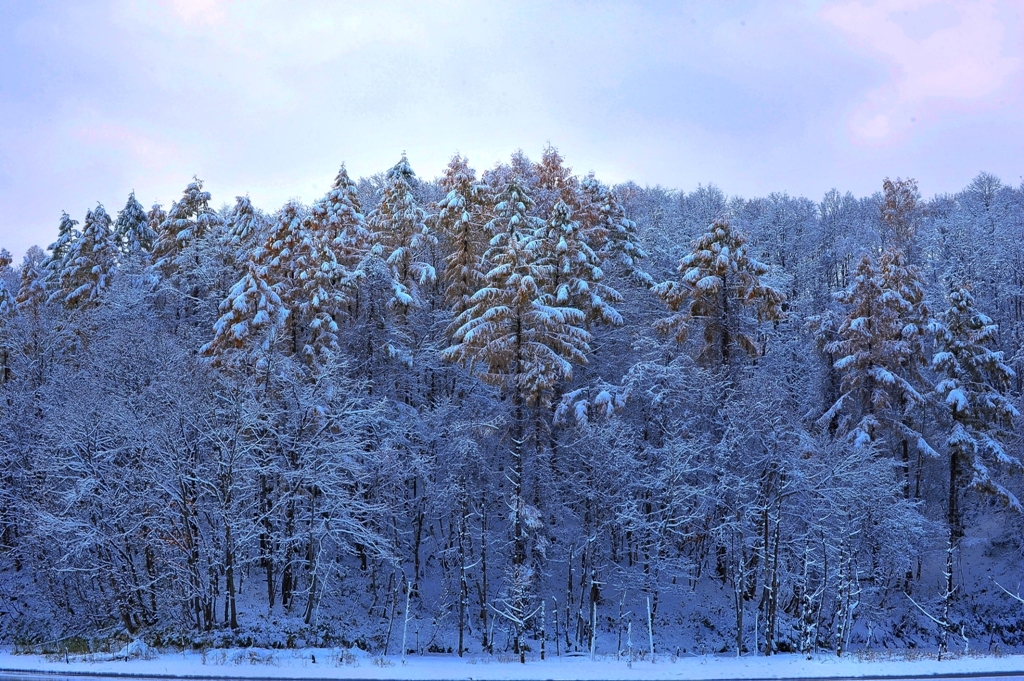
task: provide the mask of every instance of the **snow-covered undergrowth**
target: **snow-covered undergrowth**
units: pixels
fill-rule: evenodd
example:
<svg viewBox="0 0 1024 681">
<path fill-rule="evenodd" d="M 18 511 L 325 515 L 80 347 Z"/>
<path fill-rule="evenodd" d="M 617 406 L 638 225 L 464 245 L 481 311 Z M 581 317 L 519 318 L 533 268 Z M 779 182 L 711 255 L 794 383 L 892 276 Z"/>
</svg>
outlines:
<svg viewBox="0 0 1024 681">
<path fill-rule="evenodd" d="M 660 656 L 652 663 L 650 659 L 629 660 L 612 655 L 557 657 L 540 660 L 534 655 L 523 665 L 512 655 L 478 656 L 409 655 L 404 661 L 395 655 L 383 659 L 354 648 L 277 650 L 252 648 L 189 652 L 151 652 L 132 659 L 102 659 L 95 656 L 60 656 L 16 655 L 8 651 L 0 652 L 0 673 L 7 671 L 109 675 L 155 675 L 185 677 L 390 679 L 596 679 L 743 679 L 925 676 L 968 673 L 1001 675 L 1024 671 L 1024 656 L 959 656 L 938 660 L 936 655 L 910 652 L 853 655 L 840 658 L 830 654 L 807 656 L 792 654 L 769 656 Z"/>
</svg>

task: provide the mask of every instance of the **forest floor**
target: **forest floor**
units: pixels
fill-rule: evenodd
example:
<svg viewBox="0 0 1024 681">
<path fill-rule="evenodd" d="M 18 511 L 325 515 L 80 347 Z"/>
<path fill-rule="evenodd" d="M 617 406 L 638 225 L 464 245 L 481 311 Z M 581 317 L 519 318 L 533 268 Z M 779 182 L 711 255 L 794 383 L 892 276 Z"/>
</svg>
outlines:
<svg viewBox="0 0 1024 681">
<path fill-rule="evenodd" d="M 634 659 L 631 668 L 626 660 L 613 656 L 555 657 L 542 661 L 533 654 L 524 665 L 511 655 L 457 657 L 452 655 L 409 655 L 404 663 L 396 655 L 383 658 L 357 650 L 327 649 L 272 650 L 268 649 L 231 649 L 202 652 L 148 652 L 140 658 L 124 660 L 107 655 L 71 655 L 66 662 L 63 656 L 23 655 L 0 649 L 0 676 L 35 673 L 101 676 L 154 676 L 188 678 L 329 679 L 416 680 L 465 679 L 481 681 L 522 680 L 576 681 L 691 679 L 799 679 L 917 677 L 960 675 L 1024 676 L 1024 655 L 956 656 L 938 661 L 935 652 L 901 651 L 897 653 L 857 653 L 840 658 L 828 653 L 816 655 L 782 654 L 770 657 L 752 656 L 659 656 L 655 662 Z"/>
</svg>

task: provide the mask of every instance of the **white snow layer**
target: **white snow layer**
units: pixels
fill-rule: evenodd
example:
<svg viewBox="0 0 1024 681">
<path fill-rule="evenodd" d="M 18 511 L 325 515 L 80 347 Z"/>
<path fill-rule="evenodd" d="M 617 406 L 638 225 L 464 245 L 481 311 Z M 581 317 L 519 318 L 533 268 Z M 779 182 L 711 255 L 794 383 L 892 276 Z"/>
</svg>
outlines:
<svg viewBox="0 0 1024 681">
<path fill-rule="evenodd" d="M 214 677 L 277 679 L 332 679 L 435 680 L 442 679 L 587 681 L 591 680 L 746 679 L 896 677 L 966 674 L 1024 675 L 1024 655 L 986 656 L 961 656 L 937 660 L 935 654 L 909 656 L 905 654 L 869 653 L 838 658 L 830 653 L 810 657 L 797 654 L 781 654 L 769 657 L 753 656 L 659 656 L 654 663 L 647 660 L 634 660 L 630 669 L 625 658 L 553 657 L 541 662 L 534 654 L 524 665 L 511 655 L 453 657 L 448 655 L 409 655 L 404 664 L 397 655 L 382 659 L 355 649 L 309 649 L 287 650 L 253 649 L 214 650 L 205 652 L 167 653 L 148 654 L 149 659 L 111 660 L 99 661 L 93 656 L 71 656 L 69 661 L 36 655 L 14 655 L 10 650 L 0 651 L 0 674 L 15 672 L 24 673 L 167 676 L 189 678 Z"/>
</svg>

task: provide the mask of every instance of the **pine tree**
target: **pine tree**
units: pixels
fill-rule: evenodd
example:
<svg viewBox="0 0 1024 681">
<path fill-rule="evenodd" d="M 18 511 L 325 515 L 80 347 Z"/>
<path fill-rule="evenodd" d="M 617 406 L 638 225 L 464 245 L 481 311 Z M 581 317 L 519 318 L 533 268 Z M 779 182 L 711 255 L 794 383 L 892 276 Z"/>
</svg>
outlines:
<svg viewBox="0 0 1024 681">
<path fill-rule="evenodd" d="M 157 240 L 153 250 L 154 263 L 157 267 L 167 272 L 176 268 L 178 259 L 182 252 L 205 237 L 209 231 L 222 224 L 221 218 L 209 205 L 211 198 L 210 192 L 203 191 L 203 183 L 198 177 L 194 177 L 192 182 L 187 186 L 180 201 L 173 203 L 157 233 Z"/>
<path fill-rule="evenodd" d="M 288 342 L 284 348 L 288 354 L 300 354 L 309 362 L 319 361 L 325 353 L 337 350 L 337 321 L 348 298 L 348 289 L 353 285 L 352 276 L 338 262 L 334 254 L 335 232 L 329 225 L 317 220 L 315 214 L 307 214 L 301 205 L 291 201 L 279 211 L 265 244 L 251 252 L 245 274 L 220 307 L 224 314 L 215 329 L 216 339 L 205 351 L 212 355 L 224 346 L 239 347 L 258 330 L 287 321 L 287 328 L 273 337 Z M 259 293 L 262 303 L 253 305 L 253 297 Z"/>
<path fill-rule="evenodd" d="M 528 602 L 536 574 L 529 549 L 530 537 L 540 528 L 539 512 L 525 500 L 525 407 L 547 405 L 551 388 L 559 381 L 571 379 L 573 364 L 585 363 L 591 335 L 584 329 L 585 316 L 580 310 L 559 304 L 542 286 L 550 276 L 550 266 L 540 262 L 536 230 L 542 223 L 529 214 L 534 202 L 514 180 L 497 198 L 495 217 L 487 226 L 494 235 L 485 259 L 490 265 L 485 287 L 476 292 L 469 301 L 472 306 L 456 319 L 452 345 L 444 351 L 442 358 L 468 366 L 485 383 L 501 387 L 513 400 L 511 443 L 512 463 L 506 477 L 512 483 L 511 518 L 513 546 L 507 579 L 508 586 L 503 615 L 514 628 L 514 651 L 526 659 L 523 638 L 529 616 Z M 533 437 L 534 448 L 540 445 Z"/>
<path fill-rule="evenodd" d="M 133 190 L 130 195 L 125 206 L 119 213 L 114 226 L 114 237 L 121 253 L 126 255 L 130 254 L 147 253 L 152 250 L 156 239 L 156 233 L 150 227 L 144 207 L 137 201 Z"/>
<path fill-rule="evenodd" d="M 884 253 L 878 266 L 865 253 L 856 269 L 850 286 L 835 297 L 849 309 L 837 332 L 837 339 L 826 345 L 825 350 L 835 358 L 834 366 L 841 374 L 841 396 L 825 414 L 822 421 L 849 435 L 856 444 L 880 443 L 885 434 L 892 434 L 899 440 L 904 460 L 909 457 L 908 447 L 913 443 L 921 451 L 934 456 L 934 451 L 912 425 L 914 409 L 923 405 L 920 371 L 926 358 L 924 346 L 929 314 L 918 272 L 913 266 L 909 266 L 902 251 L 890 250 Z"/>
<path fill-rule="evenodd" d="M 418 299 L 417 288 L 433 283 L 437 278 L 434 267 L 421 259 L 437 241 L 426 225 L 427 214 L 419 205 L 414 195 L 413 186 L 417 180 L 404 153 L 401 160 L 388 171 L 378 207 L 371 214 L 368 225 L 372 238 L 372 253 L 384 259 L 391 268 L 395 285 L 395 295 L 391 302 L 392 307 L 406 308 Z"/>
<path fill-rule="evenodd" d="M 919 227 L 921 212 L 919 205 L 920 195 L 916 180 L 909 178 L 905 180 L 898 178 L 894 181 L 886 177 L 883 181 L 883 200 L 879 208 L 879 215 L 883 230 L 883 241 L 893 249 L 909 253 L 911 249 Z"/>
<path fill-rule="evenodd" d="M 10 360 L 11 347 L 10 322 L 18 313 L 18 309 L 15 297 L 7 286 L 12 258 L 11 254 L 5 249 L 0 249 L 0 384 L 5 383 L 9 380 L 11 375 Z"/>
<path fill-rule="evenodd" d="M 649 289 L 655 285 L 653 278 L 639 266 L 639 261 L 648 257 L 637 238 L 637 226 L 635 222 L 627 218 L 625 211 L 611 190 L 591 173 L 581 182 L 581 192 L 584 203 L 577 214 L 587 239 L 598 251 L 603 263 L 610 262 L 617 264 L 626 274 Z"/>
<path fill-rule="evenodd" d="M 1019 459 L 1006 451 L 1003 443 L 1013 430 L 1013 420 L 1020 415 L 1006 394 L 1015 374 L 1005 362 L 1003 352 L 992 349 L 998 340 L 998 325 L 977 309 L 969 284 L 955 284 L 949 294 L 949 308 L 938 323 L 932 323 L 931 328 L 935 334 L 937 350 L 931 364 L 942 376 L 935 388 L 936 395 L 942 399 L 950 426 L 950 433 L 946 441 L 950 475 L 949 483 L 948 522 L 955 539 L 963 533 L 958 499 L 961 488 L 995 496 L 1020 513 L 1024 510 L 1014 494 L 995 479 L 995 471 L 1002 469 L 1017 473 L 1024 469 Z"/>
<path fill-rule="evenodd" d="M 996 471 L 1021 472 L 1024 468 L 1019 458 L 1007 452 L 1003 443 L 1013 431 L 1013 420 L 1020 415 L 1007 395 L 1015 372 L 1004 362 L 1003 353 L 990 348 L 997 343 L 998 326 L 976 308 L 969 284 L 954 284 L 949 294 L 949 307 L 940 322 L 932 322 L 931 329 L 935 333 L 937 350 L 931 364 L 942 376 L 934 391 L 942 401 L 950 428 L 946 443 L 949 473 L 947 505 L 947 540 L 942 648 L 946 648 L 946 638 L 952 629 L 950 613 L 955 595 L 955 558 L 964 531 L 960 507 L 961 492 L 965 489 L 996 497 L 1018 513 L 1024 513 L 1024 508 L 1014 494 L 996 479 Z"/>
<path fill-rule="evenodd" d="M 167 212 L 163 210 L 162 205 L 158 203 L 154 203 L 146 216 L 148 228 L 157 236 L 156 239 L 158 239 L 163 230 L 163 225 L 167 218 Z M 156 247 L 156 243 L 154 240 L 154 250 Z"/>
<path fill-rule="evenodd" d="M 78 221 L 71 219 L 66 212 L 62 212 L 57 240 L 47 248 L 51 253 L 42 266 L 46 272 L 46 279 L 47 285 L 54 285 L 57 278 L 71 249 L 72 245 L 79 237 L 80 233 L 76 228 Z"/>
<path fill-rule="evenodd" d="M 730 365 L 737 347 L 749 355 L 756 355 L 762 350 L 749 329 L 751 323 L 744 316 L 745 308 L 754 308 L 757 323 L 779 319 L 782 314 L 783 294 L 771 287 L 761 283 L 760 277 L 768 272 L 768 267 L 748 255 L 745 238 L 724 218 L 716 221 L 706 233 L 694 242 L 691 253 L 681 259 L 678 270 L 682 275 L 679 281 L 662 282 L 652 289 L 674 314 L 657 322 L 654 327 L 661 333 L 671 334 L 678 343 L 686 342 L 690 325 L 695 321 L 702 322 L 704 343 L 699 357 L 707 364 Z"/>
<path fill-rule="evenodd" d="M 239 252 L 247 252 L 251 250 L 262 235 L 266 223 L 263 217 L 253 206 L 248 196 L 236 196 L 236 203 L 227 219 L 225 224 L 226 230 L 225 236 L 228 246 Z"/>
<path fill-rule="evenodd" d="M 582 225 L 573 219 L 572 208 L 560 198 L 551 209 L 551 216 L 545 225 L 538 230 L 538 250 L 540 259 L 548 265 L 549 277 L 544 283 L 546 289 L 550 291 L 558 304 L 574 307 L 584 312 L 588 322 L 597 322 L 617 326 L 623 324 L 621 316 L 611 304 L 624 300 L 618 292 L 601 281 L 604 276 L 598 256 L 586 241 Z"/>
<path fill-rule="evenodd" d="M 258 262 L 255 254 L 246 262 L 246 273 L 231 289 L 228 296 L 219 306 L 221 315 L 214 327 L 214 338 L 200 349 L 201 354 L 213 357 L 215 364 L 231 364 L 234 360 L 244 365 L 247 352 L 254 349 L 269 350 L 277 338 L 277 333 L 284 324 L 288 313 L 278 293 L 268 281 L 268 267 Z"/>
<path fill-rule="evenodd" d="M 543 151 L 541 161 L 535 165 L 536 183 L 533 193 L 536 197 L 538 215 L 547 221 L 552 218 L 555 205 L 560 201 L 568 205 L 573 213 L 578 211 L 583 203 L 579 179 L 572 174 L 572 170 L 564 165 L 564 159 L 552 145 L 548 144 Z"/>
<path fill-rule="evenodd" d="M 291 276 L 293 286 L 287 297 L 287 302 L 298 324 L 302 324 L 308 334 L 301 351 L 307 361 L 314 361 L 338 349 L 338 319 L 344 314 L 361 273 L 349 271 L 339 260 L 337 253 L 345 244 L 354 245 L 350 235 L 358 228 L 362 217 L 347 200 L 334 202 L 329 199 L 315 206 L 311 214 L 302 221 L 301 237 L 291 251 L 293 262 Z M 335 219 L 324 220 L 325 215 Z"/>
<path fill-rule="evenodd" d="M 483 270 L 482 257 L 486 240 L 484 226 L 488 221 L 488 193 L 486 185 L 477 182 L 473 169 L 469 167 L 467 159 L 457 154 L 451 159 L 440 182 L 447 194 L 438 204 L 437 224 L 450 252 L 445 261 L 444 280 L 447 285 L 444 299 L 456 317 L 468 309 L 471 296 L 484 285 L 486 280 Z"/>
<path fill-rule="evenodd" d="M 96 304 L 109 285 L 117 263 L 118 251 L 111 227 L 112 221 L 100 203 L 95 209 L 87 213 L 81 236 L 73 242 L 57 274 L 55 288 L 49 297 L 49 301 L 57 301 L 69 308 L 78 308 Z"/>
<path fill-rule="evenodd" d="M 453 336 L 453 344 L 445 352 L 446 359 L 471 366 L 483 382 L 506 388 L 526 405 L 543 401 L 546 392 L 559 380 L 571 378 L 573 363 L 585 363 L 590 334 L 582 328 L 586 318 L 583 312 L 560 301 L 551 293 L 544 290 L 544 283 L 551 278 L 551 265 L 542 263 L 536 230 L 542 227 L 540 220 L 530 215 L 533 201 L 514 180 L 497 198 L 495 217 L 487 226 L 494 235 L 484 259 L 492 269 L 486 274 L 486 286 L 475 293 L 469 301 L 473 305 L 455 320 L 459 327 Z"/>
<path fill-rule="evenodd" d="M 20 310 L 34 310 L 38 312 L 39 308 L 47 302 L 48 296 L 45 279 L 47 274 L 44 268 L 46 261 L 46 256 L 37 246 L 33 246 L 26 253 L 20 271 L 20 284 L 16 299 Z"/>
<path fill-rule="evenodd" d="M 360 203 L 357 186 L 350 178 L 343 163 L 327 195 L 313 206 L 310 219 L 315 223 L 315 227 L 329 243 L 339 264 L 353 271 L 369 250 L 371 242 L 371 236 Z"/>
</svg>

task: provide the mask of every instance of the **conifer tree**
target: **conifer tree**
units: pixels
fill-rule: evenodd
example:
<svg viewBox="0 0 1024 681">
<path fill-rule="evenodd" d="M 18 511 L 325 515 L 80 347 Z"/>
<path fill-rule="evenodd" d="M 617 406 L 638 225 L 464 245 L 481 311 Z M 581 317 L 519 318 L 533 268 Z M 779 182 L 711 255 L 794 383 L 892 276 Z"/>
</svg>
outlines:
<svg viewBox="0 0 1024 681">
<path fill-rule="evenodd" d="M 12 258 L 11 254 L 5 249 L 0 249 L 0 384 L 5 383 L 9 380 L 11 372 L 10 365 L 11 339 L 9 326 L 10 322 L 17 313 L 18 309 L 15 297 L 7 286 Z"/>
<path fill-rule="evenodd" d="M 327 195 L 313 206 L 310 219 L 334 252 L 336 260 L 344 267 L 353 271 L 369 250 L 371 242 L 371 236 L 360 203 L 357 186 L 350 178 L 343 163 Z"/>
<path fill-rule="evenodd" d="M 581 224 L 573 218 L 572 208 L 559 198 L 551 210 L 551 217 L 538 231 L 538 244 L 539 256 L 548 266 L 549 276 L 544 286 L 552 293 L 557 304 L 574 307 L 584 312 L 588 322 L 598 322 L 618 326 L 622 324 L 621 316 L 612 304 L 623 300 L 619 292 L 601 282 L 604 275 L 600 265 L 600 259 L 587 242 Z"/>
<path fill-rule="evenodd" d="M 581 181 L 582 206 L 577 214 L 589 242 L 596 249 L 603 262 L 612 262 L 622 268 L 628 276 L 648 288 L 653 287 L 655 283 L 652 277 L 640 267 L 639 261 L 648 257 L 638 240 L 636 223 L 626 217 L 625 211 L 613 192 L 591 173 Z"/>
<path fill-rule="evenodd" d="M 443 352 L 444 359 L 468 366 L 483 382 L 500 387 L 512 397 L 513 409 L 511 440 L 512 464 L 507 476 L 512 485 L 511 514 L 513 545 L 507 580 L 508 588 L 503 615 L 514 628 L 514 649 L 524 661 L 523 637 L 529 613 L 528 601 L 536 574 L 529 548 L 530 537 L 539 530 L 539 513 L 524 496 L 525 407 L 546 405 L 550 390 L 558 381 L 572 378 L 572 364 L 585 363 L 591 335 L 584 329 L 585 316 L 580 310 L 560 304 L 542 285 L 550 276 L 550 266 L 540 262 L 536 231 L 543 224 L 529 213 L 534 203 L 514 179 L 497 198 L 495 217 L 487 226 L 494 235 L 484 259 L 492 266 L 486 277 L 486 285 L 472 296 L 469 308 L 456 319 L 452 345 Z"/>
<path fill-rule="evenodd" d="M 314 361 L 326 353 L 337 350 L 338 319 L 344 314 L 361 273 L 348 270 L 339 260 L 337 253 L 346 243 L 353 247 L 350 253 L 354 255 L 358 247 L 351 232 L 360 229 L 361 216 L 350 202 L 351 194 L 340 201 L 325 200 L 314 206 L 312 213 L 302 221 L 301 237 L 292 250 L 292 288 L 288 293 L 287 301 L 297 323 L 302 324 L 308 334 L 301 351 L 307 361 Z"/>
<path fill-rule="evenodd" d="M 564 160 L 556 148 L 549 144 L 543 149 L 541 161 L 534 166 L 536 177 L 536 185 L 534 192 L 536 199 L 538 215 L 547 221 L 552 217 L 555 205 L 560 201 L 566 203 L 574 213 L 581 208 L 583 202 L 579 179 L 572 174 L 572 170 L 564 165 Z"/>
<path fill-rule="evenodd" d="M 239 252 L 248 252 L 253 248 L 264 231 L 265 221 L 262 216 L 253 206 L 248 196 L 236 196 L 236 203 L 226 221 L 225 225 L 226 229 L 225 238 L 229 246 Z"/>
<path fill-rule="evenodd" d="M 402 309 L 416 302 L 418 288 L 432 283 L 437 279 L 434 267 L 423 259 L 429 248 L 436 244 L 436 238 L 429 230 L 426 223 L 427 215 L 416 200 L 413 189 L 417 179 L 404 153 L 401 160 L 387 172 L 380 202 L 369 218 L 368 225 L 373 244 L 372 249 L 373 254 L 383 258 L 391 268 L 395 285 L 395 296 L 390 303 Z"/>
<path fill-rule="evenodd" d="M 101 296 L 108 287 L 117 263 L 118 251 L 111 228 L 112 220 L 100 203 L 95 209 L 87 213 L 81 236 L 72 243 L 57 274 L 54 291 L 50 293 L 49 300 L 59 302 L 69 308 L 78 308 L 98 303 Z"/>
<path fill-rule="evenodd" d="M 484 285 L 486 279 L 483 270 L 482 258 L 486 242 L 484 226 L 487 222 L 488 212 L 487 202 L 489 198 L 486 185 L 477 182 L 473 169 L 469 167 L 467 159 L 457 154 L 451 160 L 440 182 L 447 194 L 438 204 L 437 224 L 440 232 L 444 235 L 449 251 L 444 272 L 444 280 L 447 285 L 445 292 L 445 301 L 456 317 L 468 309 L 471 296 Z"/>
<path fill-rule="evenodd" d="M 748 255 L 745 237 L 734 228 L 726 218 L 716 221 L 706 233 L 694 242 L 691 253 L 681 259 L 678 270 L 682 275 L 679 281 L 662 282 L 652 289 L 674 314 L 654 324 L 660 333 L 672 334 L 678 344 L 687 340 L 690 325 L 695 321 L 702 323 L 704 343 L 699 357 L 707 364 L 730 365 L 737 347 L 749 355 L 757 355 L 761 349 L 750 329 L 751 323 L 744 316 L 746 308 L 753 308 L 757 323 L 779 319 L 782 314 L 783 293 L 760 282 L 760 277 L 768 272 L 768 267 Z"/>
<path fill-rule="evenodd" d="M 198 177 L 194 177 L 192 182 L 187 186 L 180 201 L 173 203 L 158 231 L 153 253 L 154 264 L 166 272 L 175 268 L 177 259 L 183 251 L 203 238 L 212 229 L 222 224 L 221 218 L 209 205 L 211 198 L 210 192 L 203 191 L 203 183 Z"/>
<path fill-rule="evenodd" d="M 20 271 L 20 284 L 16 299 L 19 309 L 24 311 L 30 309 L 37 311 L 41 306 L 45 304 L 48 298 L 45 281 L 46 273 L 44 266 L 46 262 L 46 256 L 37 246 L 33 246 L 26 253 Z"/>
<path fill-rule="evenodd" d="M 995 497 L 1018 513 L 1024 513 L 1024 509 L 1015 494 L 996 479 L 998 471 L 1019 473 L 1024 469 L 1019 458 L 1006 450 L 1003 443 L 1013 430 L 1013 420 L 1020 414 L 1006 395 L 1015 372 L 1004 362 L 1003 353 L 992 349 L 997 342 L 998 326 L 977 309 L 968 284 L 956 283 L 949 294 L 949 307 L 939 322 L 932 322 L 931 329 L 935 333 L 937 350 L 931 364 L 940 374 L 941 378 L 934 391 L 942 401 L 949 430 L 946 442 L 949 475 L 947 505 L 947 540 L 942 648 L 946 648 L 946 637 L 952 628 L 950 615 L 955 593 L 955 558 L 964 533 L 960 501 L 964 489 Z"/>
<path fill-rule="evenodd" d="M 916 180 L 910 178 L 904 179 L 898 178 L 894 181 L 886 177 L 883 181 L 883 200 L 879 208 L 879 215 L 883 230 L 883 240 L 891 248 L 909 253 L 919 228 L 921 213 L 919 205 L 920 195 Z"/>
<path fill-rule="evenodd" d="M 884 253 L 878 267 L 866 253 L 856 268 L 850 286 L 837 295 L 837 301 L 849 307 L 835 339 L 824 349 L 835 358 L 834 366 L 841 374 L 841 396 L 825 414 L 822 421 L 848 435 L 858 444 L 879 443 L 886 433 L 895 435 L 901 444 L 903 458 L 908 459 L 908 447 L 912 442 L 921 451 L 934 456 L 934 451 L 912 424 L 913 411 L 924 404 L 919 373 L 926 359 L 924 345 L 929 315 L 917 269 L 908 265 L 902 251 L 890 250 Z"/>
<path fill-rule="evenodd" d="M 151 208 L 146 214 L 147 224 L 150 230 L 156 235 L 155 239 L 159 239 L 159 235 L 162 233 L 164 223 L 167 218 L 167 212 L 163 210 L 162 205 L 158 203 L 154 203 Z M 154 250 L 156 247 L 156 240 L 154 242 Z"/>
<path fill-rule="evenodd" d="M 127 255 L 152 251 L 156 238 L 156 233 L 150 227 L 144 208 L 136 199 L 134 191 L 132 191 L 124 207 L 119 213 L 114 226 L 114 237 L 121 253 Z"/>
<path fill-rule="evenodd" d="M 946 442 L 949 465 L 949 491 L 947 520 L 955 541 L 963 534 L 958 498 L 962 489 L 968 489 L 994 496 L 1019 512 L 1024 511 L 1016 496 L 996 479 L 996 471 L 1020 472 L 1024 470 L 1019 459 L 1007 451 L 1003 443 L 1013 430 L 1013 420 L 1020 415 L 1007 395 L 1015 372 L 1005 363 L 1003 352 L 992 349 L 997 343 L 998 325 L 977 309 L 969 284 L 953 285 L 949 295 L 949 307 L 940 321 L 932 323 L 931 328 L 935 334 L 937 350 L 931 364 L 942 376 L 934 390 L 942 401 L 951 427 Z"/>
<path fill-rule="evenodd" d="M 58 233 L 58 239 L 48 247 L 50 254 L 43 265 L 46 272 L 46 281 L 48 285 L 55 284 L 60 271 L 64 266 L 64 262 L 73 244 L 79 237 L 80 233 L 76 228 L 78 221 L 71 219 L 66 212 L 62 212 Z"/>
<path fill-rule="evenodd" d="M 512 181 L 504 191 L 496 197 L 495 217 L 487 226 L 494 235 L 484 259 L 492 269 L 486 274 L 486 286 L 473 295 L 470 308 L 457 318 L 458 329 L 455 333 L 452 346 L 445 351 L 445 358 L 471 366 L 483 382 L 506 388 L 524 404 L 533 404 L 543 400 L 546 391 L 560 380 L 571 377 L 573 363 L 584 363 L 589 347 L 589 334 L 582 327 L 585 317 L 581 311 L 557 300 L 543 285 L 551 276 L 551 265 L 541 262 L 536 232 L 544 223 L 529 214 L 534 202 L 516 182 Z"/>
<path fill-rule="evenodd" d="M 277 337 L 278 330 L 284 325 L 288 312 L 276 290 L 267 280 L 268 267 L 258 262 L 258 256 L 254 254 L 247 259 L 245 275 L 231 289 L 228 295 L 219 307 L 221 315 L 214 327 L 214 338 L 200 349 L 201 354 L 213 357 L 216 364 L 229 364 L 233 361 L 244 362 L 247 351 L 255 349 L 270 349 Z"/>
<path fill-rule="evenodd" d="M 251 253 L 245 274 L 221 306 L 223 314 L 215 329 L 215 341 L 207 346 L 207 354 L 214 354 L 223 346 L 239 347 L 253 337 L 253 331 L 287 321 L 287 332 L 274 336 L 291 342 L 284 348 L 291 354 L 299 353 L 309 362 L 317 361 L 325 352 L 337 350 L 337 319 L 347 299 L 347 288 L 352 285 L 352 276 L 338 263 L 333 250 L 335 233 L 328 223 L 319 222 L 315 213 L 308 216 L 300 204 L 289 202 L 277 213 L 273 230 L 268 234 L 266 243 Z M 264 302 L 253 304 L 256 294 Z"/>
</svg>

